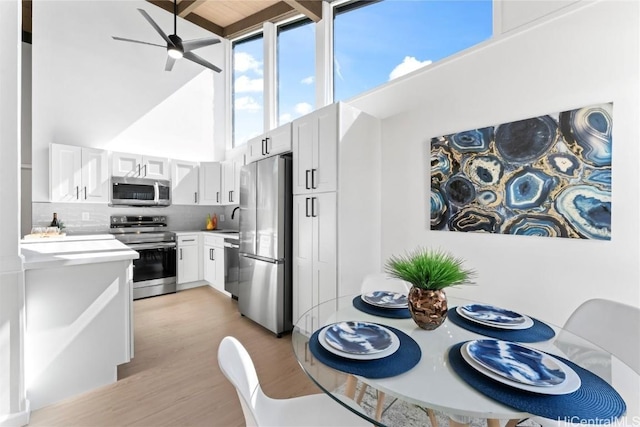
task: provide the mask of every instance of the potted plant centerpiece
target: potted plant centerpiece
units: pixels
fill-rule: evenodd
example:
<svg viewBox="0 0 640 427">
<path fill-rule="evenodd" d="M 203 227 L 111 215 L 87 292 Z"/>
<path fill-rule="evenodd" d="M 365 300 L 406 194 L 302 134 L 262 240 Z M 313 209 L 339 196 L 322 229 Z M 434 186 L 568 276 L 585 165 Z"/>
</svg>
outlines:
<svg viewBox="0 0 640 427">
<path fill-rule="evenodd" d="M 408 296 L 408 306 L 413 319 L 419 327 L 428 330 L 434 330 L 443 323 L 447 315 L 447 302 L 445 288 L 467 282 L 475 273 L 473 270 L 464 269 L 462 265 L 463 261 L 441 250 L 420 248 L 401 256 L 390 256 L 385 265 L 385 269 L 390 276 L 409 282 L 412 286 Z"/>
</svg>

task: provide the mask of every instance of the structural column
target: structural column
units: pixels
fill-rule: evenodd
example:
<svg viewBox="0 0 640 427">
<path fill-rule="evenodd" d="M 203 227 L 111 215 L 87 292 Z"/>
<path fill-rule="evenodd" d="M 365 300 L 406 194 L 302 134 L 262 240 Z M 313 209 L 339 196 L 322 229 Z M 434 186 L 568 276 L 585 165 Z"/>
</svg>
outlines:
<svg viewBox="0 0 640 427">
<path fill-rule="evenodd" d="M 0 5 L 0 70 L 0 184 L 0 222 L 3 237 L 0 241 L 0 426 L 21 426 L 28 423 L 29 413 L 24 381 L 24 313 L 25 303 L 23 262 L 19 249 L 20 229 L 20 146 L 21 66 L 21 2 L 17 0 L 1 0 Z"/>
</svg>

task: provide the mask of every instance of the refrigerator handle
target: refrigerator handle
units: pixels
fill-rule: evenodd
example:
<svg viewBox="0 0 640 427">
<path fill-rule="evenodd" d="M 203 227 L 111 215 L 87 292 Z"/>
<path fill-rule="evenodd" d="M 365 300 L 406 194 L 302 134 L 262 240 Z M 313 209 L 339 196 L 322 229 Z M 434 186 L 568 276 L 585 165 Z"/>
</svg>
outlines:
<svg viewBox="0 0 640 427">
<path fill-rule="evenodd" d="M 305 189 L 310 189 L 309 184 L 309 176 L 310 170 L 306 170 L 305 173 Z"/>
<path fill-rule="evenodd" d="M 308 196 L 305 201 L 305 215 L 306 217 L 310 217 L 309 210 L 309 203 L 310 199 Z"/>
<path fill-rule="evenodd" d="M 315 203 L 317 198 L 316 197 L 312 197 L 311 200 L 311 216 L 313 217 L 317 217 L 316 210 L 315 205 L 316 207 L 316 203 Z"/>
</svg>

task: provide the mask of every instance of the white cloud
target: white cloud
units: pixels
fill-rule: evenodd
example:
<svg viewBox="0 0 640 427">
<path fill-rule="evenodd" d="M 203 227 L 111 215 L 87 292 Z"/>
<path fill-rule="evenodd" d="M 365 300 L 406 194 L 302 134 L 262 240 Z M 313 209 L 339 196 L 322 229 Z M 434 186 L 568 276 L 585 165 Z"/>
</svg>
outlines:
<svg viewBox="0 0 640 427">
<path fill-rule="evenodd" d="M 254 112 L 262 109 L 261 105 L 256 102 L 255 99 L 249 96 L 241 97 L 235 100 L 234 108 L 237 110 L 242 110 Z"/>
<path fill-rule="evenodd" d="M 406 74 L 432 63 L 431 60 L 420 61 L 415 58 L 416 57 L 406 56 L 402 62 L 393 69 L 389 75 L 389 80 L 392 80 Z"/>
<path fill-rule="evenodd" d="M 234 54 L 233 61 L 234 67 L 234 71 L 243 73 L 251 70 L 255 72 L 260 75 L 263 75 L 262 63 L 258 61 L 251 55 L 245 52 L 238 52 Z"/>
<path fill-rule="evenodd" d="M 336 74 L 340 79 L 340 80 L 344 80 L 344 79 L 341 72 L 341 67 L 339 62 L 335 56 L 334 54 L 334 71 Z"/>
<path fill-rule="evenodd" d="M 300 116 L 305 115 L 313 111 L 313 107 L 309 103 L 303 102 L 295 105 L 294 109 L 296 113 L 300 115 Z"/>
<path fill-rule="evenodd" d="M 237 78 L 234 83 L 234 90 L 236 93 L 253 92 L 263 92 L 263 78 L 253 79 L 243 75 Z"/>
<path fill-rule="evenodd" d="M 307 85 L 311 85 L 314 81 L 314 76 L 310 76 L 301 80 L 301 83 Z"/>
<path fill-rule="evenodd" d="M 287 123 L 293 120 L 293 118 L 291 114 L 289 113 L 284 113 L 280 115 L 279 119 L 279 123 Z"/>
</svg>

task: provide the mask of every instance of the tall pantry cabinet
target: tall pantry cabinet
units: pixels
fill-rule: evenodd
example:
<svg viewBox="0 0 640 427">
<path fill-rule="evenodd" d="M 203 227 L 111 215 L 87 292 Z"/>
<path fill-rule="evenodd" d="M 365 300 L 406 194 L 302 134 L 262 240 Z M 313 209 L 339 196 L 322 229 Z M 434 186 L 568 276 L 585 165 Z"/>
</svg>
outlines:
<svg viewBox="0 0 640 427">
<path fill-rule="evenodd" d="M 312 307 L 340 296 L 358 293 L 364 275 L 379 271 L 380 254 L 380 125 L 377 119 L 343 103 L 338 103 L 323 108 L 292 122 L 293 182 L 293 322 L 306 315 L 300 325 L 311 333 L 318 327 L 318 313 L 308 312 Z"/>
</svg>

